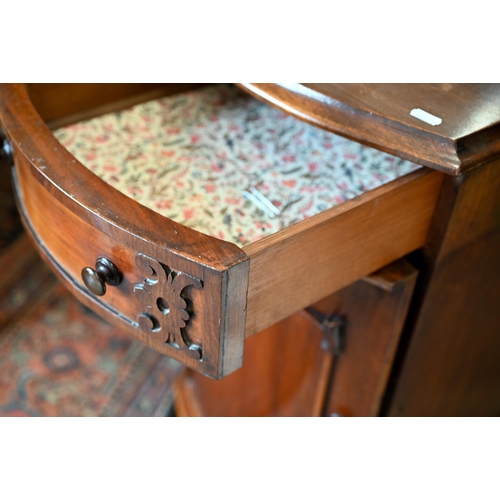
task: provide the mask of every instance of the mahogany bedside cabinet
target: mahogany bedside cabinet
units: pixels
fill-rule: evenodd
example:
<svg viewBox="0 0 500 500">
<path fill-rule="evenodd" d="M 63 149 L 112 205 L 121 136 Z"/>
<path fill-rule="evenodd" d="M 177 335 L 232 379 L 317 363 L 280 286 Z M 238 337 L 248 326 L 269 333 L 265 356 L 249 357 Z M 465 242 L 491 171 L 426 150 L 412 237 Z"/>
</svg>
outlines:
<svg viewBox="0 0 500 500">
<path fill-rule="evenodd" d="M 233 416 L 500 415 L 500 84 L 245 84 L 231 85 L 167 84 L 4 84 L 0 86 L 0 117 L 4 155 L 10 161 L 20 211 L 26 228 L 45 260 L 80 301 L 154 349 L 180 361 L 187 368 L 175 384 L 177 415 Z"/>
</svg>

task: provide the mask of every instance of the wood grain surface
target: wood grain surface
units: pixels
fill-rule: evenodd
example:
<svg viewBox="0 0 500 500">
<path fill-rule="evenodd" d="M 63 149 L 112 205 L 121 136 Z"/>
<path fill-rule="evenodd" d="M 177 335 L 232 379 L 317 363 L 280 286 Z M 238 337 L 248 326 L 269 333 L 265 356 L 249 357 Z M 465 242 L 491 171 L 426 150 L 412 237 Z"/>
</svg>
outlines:
<svg viewBox="0 0 500 500">
<path fill-rule="evenodd" d="M 245 330 L 248 337 L 402 256 L 423 244 L 441 185 L 443 175 L 424 169 L 420 170 L 324 212 L 243 249 L 182 226 L 140 205 L 109 186 L 82 165 L 58 143 L 29 100 L 23 85 L 5 85 L 0 88 L 4 97 L 0 106 L 1 117 L 14 148 L 18 180 L 27 219 L 46 251 L 77 284 L 82 268 L 94 265 L 96 258 L 102 255 L 111 259 L 124 274 L 125 279 L 119 287 L 110 287 L 104 301 L 108 307 L 133 321 L 137 321 L 130 298 L 139 277 L 133 262 L 138 251 L 178 271 L 182 271 L 211 285 L 211 291 L 191 289 L 193 303 L 205 303 L 207 325 L 216 325 L 221 317 L 221 328 Z M 193 343 L 206 336 L 192 325 Z M 239 338 L 240 333 L 234 332 L 220 338 Z M 213 312 L 208 312 L 209 296 L 213 302 Z M 149 344 L 160 347 L 156 341 Z"/>
<path fill-rule="evenodd" d="M 41 84 L 27 84 L 27 90 L 34 106 L 44 121 L 53 129 L 114 111 L 126 108 L 145 101 L 200 87 L 202 84 L 164 84 L 158 83 L 154 84 L 132 83 L 111 84 L 79 83 L 45 83 Z"/>
<path fill-rule="evenodd" d="M 325 404 L 325 416 L 336 414 L 343 416 L 378 416 L 403 327 L 412 296 L 418 273 L 406 260 L 399 260 L 339 292 L 339 305 L 336 310 L 347 317 L 345 350 L 337 360 L 330 391 Z M 318 304 L 319 308 L 329 306 Z"/>
<path fill-rule="evenodd" d="M 250 259 L 250 269 L 246 331 L 246 337 L 256 333 L 272 324 L 406 255 L 424 244 L 442 183 L 443 174 L 426 169 L 422 169 L 346 202 L 257 242 L 243 247 Z"/>
<path fill-rule="evenodd" d="M 458 178 L 447 178 L 424 251 L 423 279 L 411 310 L 411 320 L 407 333 L 407 348 L 400 358 L 393 375 L 395 392 L 388 406 L 388 414 L 395 416 L 500 416 L 500 168 L 500 161 L 495 161 Z"/>
<path fill-rule="evenodd" d="M 193 261 L 190 266 L 177 260 L 165 249 L 151 247 L 139 239 L 115 240 L 104 232 L 99 231 L 77 219 L 73 226 L 71 217 L 65 217 L 62 204 L 55 200 L 50 200 L 50 211 L 59 208 L 60 219 L 44 218 L 39 209 L 47 206 L 25 204 L 24 200 L 37 200 L 30 190 L 25 190 L 18 182 L 19 207 L 25 226 L 44 259 L 58 275 L 70 291 L 83 303 L 108 320 L 155 349 L 213 378 L 222 377 L 242 366 L 246 286 L 248 274 L 248 262 L 244 261 L 223 272 L 207 269 Z M 201 290 L 191 287 L 182 296 L 190 305 L 190 317 L 184 332 L 191 342 L 202 347 L 203 355 L 201 360 L 186 356 L 182 351 L 166 344 L 165 332 L 145 331 L 140 328 L 140 314 L 149 311 L 135 294 L 135 286 L 144 282 L 145 276 L 136 263 L 137 254 L 142 252 L 167 262 L 171 269 L 178 270 L 177 263 L 199 277 L 204 285 Z M 105 295 L 99 298 L 89 293 L 82 285 L 78 270 L 84 262 L 92 262 L 96 251 L 100 255 L 108 256 L 123 273 L 124 278 L 118 287 L 109 287 Z M 29 187 L 37 187 L 45 192 L 38 183 L 30 182 Z M 73 247 L 72 243 L 84 241 L 81 245 Z M 30 213 L 27 207 L 34 208 Z M 48 224 L 39 223 L 47 220 Z"/>
<path fill-rule="evenodd" d="M 99 300 L 90 299 L 93 308 L 106 317 L 115 316 L 136 336 L 161 352 L 167 354 L 216 379 L 241 367 L 245 320 L 245 303 L 248 275 L 248 259 L 245 253 L 233 244 L 212 238 L 175 223 L 144 207 L 113 189 L 79 163 L 59 144 L 32 106 L 22 85 L 5 85 L 1 87 L 0 116 L 14 149 L 15 171 L 20 208 L 27 227 L 40 249 L 64 277 L 72 290 L 80 296 L 88 294 L 83 287 L 80 274 L 83 268 L 94 265 L 98 256 L 108 257 L 123 272 L 124 280 L 118 287 L 109 287 L 105 296 Z M 203 284 L 200 290 L 192 287 L 176 291 L 176 297 L 184 294 L 187 301 L 180 298 L 177 302 L 187 309 L 183 312 L 180 306 L 168 311 L 166 321 L 182 316 L 188 320 L 183 333 L 178 329 L 175 343 L 170 332 L 153 324 L 145 333 L 141 317 L 151 313 L 137 297 L 136 288 L 148 278 L 137 264 L 138 254 L 143 254 L 178 274 L 177 281 L 184 274 L 196 278 Z M 201 345 L 204 353 L 202 361 L 194 360 L 183 351 L 179 340 L 181 336 L 185 341 L 182 345 Z M 175 324 L 182 325 L 180 318 Z"/>
<path fill-rule="evenodd" d="M 500 156 L 500 84 L 335 84 L 331 83 L 313 84 L 272 84 L 239 84 L 240 87 L 258 98 L 317 126 L 426 166 L 440 170 L 452 175 L 457 175 Z M 442 119 L 441 125 L 433 126 L 410 115 L 416 107 Z"/>
<path fill-rule="evenodd" d="M 186 372 L 176 386 L 176 395 L 187 403 L 186 410 L 176 404 L 176 415 L 181 416 L 320 416 L 329 378 L 332 355 L 320 348 L 323 332 L 303 314 L 297 313 L 252 337 L 246 340 L 243 367 L 222 380 L 213 381 L 205 377 L 197 377 L 194 372 Z"/>
<path fill-rule="evenodd" d="M 176 383 L 176 413 L 180 416 L 316 416 L 336 414 L 344 416 L 377 416 L 379 409 L 417 275 L 416 270 L 405 261 L 398 261 L 370 276 L 369 280 L 361 280 L 312 306 L 326 316 L 334 314 L 344 319 L 345 350 L 338 356 L 324 343 L 325 333 L 320 324 L 304 311 L 295 314 L 246 340 L 243 368 L 222 380 L 214 381 L 188 370 Z"/>
</svg>

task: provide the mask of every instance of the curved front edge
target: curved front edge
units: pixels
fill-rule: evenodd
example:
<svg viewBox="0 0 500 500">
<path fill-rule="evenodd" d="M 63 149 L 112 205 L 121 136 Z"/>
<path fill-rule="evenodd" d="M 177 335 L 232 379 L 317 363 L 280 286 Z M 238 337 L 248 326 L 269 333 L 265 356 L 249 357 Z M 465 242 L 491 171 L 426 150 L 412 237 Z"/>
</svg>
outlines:
<svg viewBox="0 0 500 500">
<path fill-rule="evenodd" d="M 18 205 L 25 225 L 42 255 L 74 295 L 84 304 L 106 319 L 160 352 L 207 376 L 218 379 L 241 367 L 244 341 L 249 265 L 247 254 L 234 245 L 202 234 L 171 221 L 129 199 L 104 183 L 75 160 L 66 150 L 62 151 L 48 129 L 38 121 L 32 130 L 28 114 L 14 113 L 16 100 L 12 106 L 0 105 L 0 116 L 6 133 L 12 145 L 14 162 L 13 174 Z M 107 286 L 103 297 L 94 296 L 83 285 L 81 270 L 94 265 L 98 257 L 106 257 L 119 269 L 123 278 L 117 286 Z"/>
<path fill-rule="evenodd" d="M 177 261 L 175 268 L 167 250 L 161 258 L 154 251 L 155 258 L 140 251 L 121 248 L 122 258 L 117 258 L 117 245 L 113 245 L 113 250 L 100 252 L 112 255 L 117 264 L 124 269 L 124 282 L 110 290 L 101 299 L 88 292 L 81 281 L 67 270 L 53 254 L 35 227 L 22 194 L 27 192 L 21 187 L 18 174 L 13 170 L 14 181 L 18 205 L 24 225 L 44 259 L 78 300 L 104 318 L 155 349 L 212 378 L 222 378 L 242 366 L 249 260 L 242 261 L 223 271 L 210 270 L 199 265 L 198 273 L 192 269 L 198 267 L 190 262 L 189 270 L 192 274 L 181 270 Z M 119 309 L 121 302 L 126 302 L 126 307 Z M 58 202 L 54 202 L 53 210 L 57 211 Z M 119 300 L 121 294 L 126 301 Z M 135 265 L 130 267 L 132 258 Z M 44 218 L 51 215 L 45 212 Z"/>
</svg>

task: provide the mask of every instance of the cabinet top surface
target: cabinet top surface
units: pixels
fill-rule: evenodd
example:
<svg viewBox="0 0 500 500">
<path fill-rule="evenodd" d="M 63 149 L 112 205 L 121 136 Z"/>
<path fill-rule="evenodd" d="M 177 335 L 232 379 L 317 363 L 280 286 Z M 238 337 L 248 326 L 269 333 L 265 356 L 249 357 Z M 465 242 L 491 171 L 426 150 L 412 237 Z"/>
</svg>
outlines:
<svg viewBox="0 0 500 500">
<path fill-rule="evenodd" d="M 457 140 L 471 135 L 481 130 L 500 122 L 500 84 L 494 84 L 340 84 L 305 84 L 305 86 L 330 98 L 339 100 L 347 104 L 378 115 L 413 128 L 425 130 L 447 139 Z M 411 109 L 422 109 L 441 119 L 441 124 L 434 126 L 410 115 Z"/>
<path fill-rule="evenodd" d="M 500 84 L 337 84 L 329 83 L 309 84 L 240 84 L 240 87 L 298 117 L 331 131 L 368 144 L 420 163 L 455 175 L 500 156 Z"/>
</svg>

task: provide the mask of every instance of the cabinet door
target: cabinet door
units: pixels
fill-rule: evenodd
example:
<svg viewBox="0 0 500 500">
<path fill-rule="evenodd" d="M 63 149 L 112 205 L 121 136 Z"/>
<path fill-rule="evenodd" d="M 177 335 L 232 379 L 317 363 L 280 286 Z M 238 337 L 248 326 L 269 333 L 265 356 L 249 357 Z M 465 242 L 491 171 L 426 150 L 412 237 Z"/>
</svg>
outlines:
<svg viewBox="0 0 500 500">
<path fill-rule="evenodd" d="M 176 410 L 179 416 L 314 416 L 327 415 L 356 416 L 374 416 L 378 414 L 417 275 L 416 270 L 404 260 L 400 260 L 330 296 L 304 311 L 297 313 L 248 339 L 245 344 L 245 356 L 242 369 L 219 381 L 210 380 L 188 369 L 177 382 Z M 326 325 L 329 320 L 333 323 L 341 319 L 342 327 L 336 334 Z"/>
<path fill-rule="evenodd" d="M 385 390 L 417 277 L 417 271 L 406 261 L 400 260 L 339 292 L 341 313 L 345 315 L 347 321 L 346 328 L 345 349 L 336 361 L 330 390 L 325 403 L 325 416 L 377 416 Z"/>
</svg>

